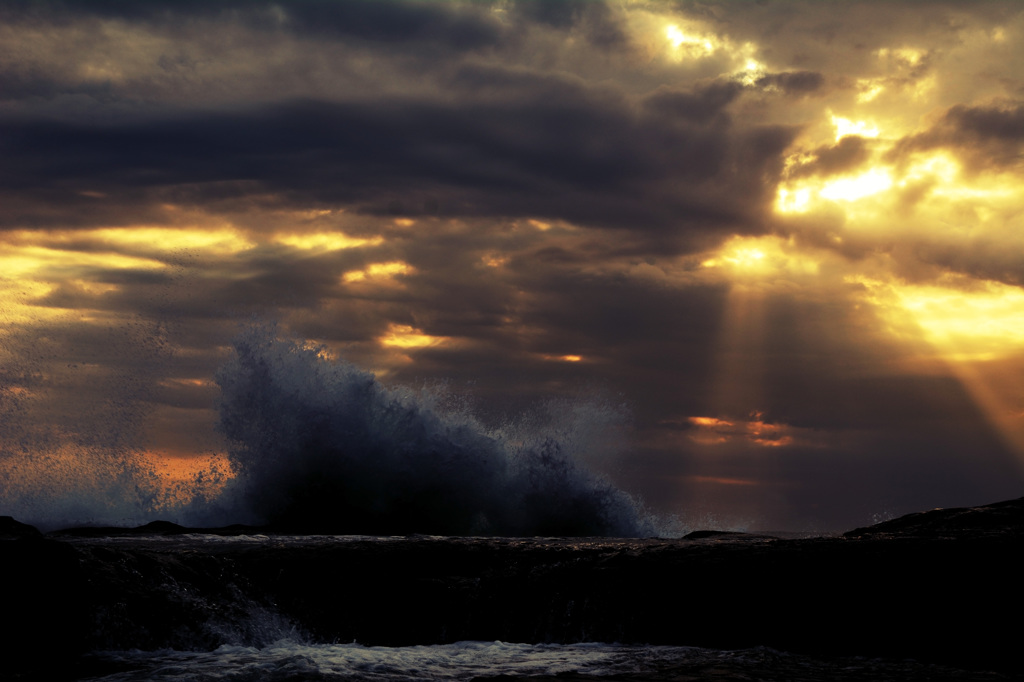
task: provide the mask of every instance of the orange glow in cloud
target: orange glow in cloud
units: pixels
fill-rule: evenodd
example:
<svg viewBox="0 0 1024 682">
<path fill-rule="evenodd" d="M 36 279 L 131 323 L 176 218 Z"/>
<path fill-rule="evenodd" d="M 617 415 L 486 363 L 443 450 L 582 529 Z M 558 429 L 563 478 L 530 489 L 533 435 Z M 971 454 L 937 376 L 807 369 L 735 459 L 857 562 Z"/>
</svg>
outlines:
<svg viewBox="0 0 1024 682">
<path fill-rule="evenodd" d="M 689 417 L 688 421 L 693 424 L 702 427 L 729 427 L 733 426 L 733 422 L 721 419 L 709 417 Z"/>
<path fill-rule="evenodd" d="M 790 433 L 793 427 L 783 424 L 762 421 L 763 413 L 757 412 L 751 415 L 752 419 L 746 423 L 746 428 L 750 441 L 765 447 L 778 447 L 793 444 L 794 438 Z"/>
<path fill-rule="evenodd" d="M 541 356 L 544 360 L 564 362 L 575 363 L 581 362 L 583 360 L 583 356 L 574 354 L 560 355 L 553 355 L 545 354 Z"/>
<path fill-rule="evenodd" d="M 491 254 L 487 254 L 481 257 L 483 264 L 491 268 L 498 268 L 503 266 L 509 262 L 510 257 L 492 253 Z"/>
<path fill-rule="evenodd" d="M 782 447 L 795 443 L 794 435 L 795 429 L 789 425 L 764 421 L 762 412 L 753 412 L 746 420 L 730 420 L 716 417 L 698 416 L 689 417 L 687 421 L 696 428 L 689 435 L 690 439 L 701 444 L 710 445 L 732 442 L 745 441 L 764 447 Z"/>
</svg>

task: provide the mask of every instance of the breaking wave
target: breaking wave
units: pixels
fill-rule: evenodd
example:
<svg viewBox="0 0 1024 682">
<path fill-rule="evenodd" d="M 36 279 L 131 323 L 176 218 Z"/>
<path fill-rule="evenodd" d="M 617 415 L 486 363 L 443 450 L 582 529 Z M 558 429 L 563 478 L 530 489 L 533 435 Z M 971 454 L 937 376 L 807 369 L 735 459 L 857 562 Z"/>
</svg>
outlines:
<svg viewBox="0 0 1024 682">
<path fill-rule="evenodd" d="M 598 447 L 608 416 L 607 406 L 577 404 L 549 420 L 523 418 L 499 428 L 486 427 L 464 406 L 455 405 L 441 389 L 387 388 L 372 374 L 350 364 L 329 359 L 324 349 L 278 338 L 274 325 L 253 325 L 236 339 L 232 356 L 215 377 L 221 389 L 220 428 L 230 443 L 228 455 L 236 476 L 223 493 L 221 502 L 255 522 L 317 532 L 379 534 L 640 536 L 654 534 L 653 525 L 636 499 L 582 465 L 587 448 Z"/>
</svg>

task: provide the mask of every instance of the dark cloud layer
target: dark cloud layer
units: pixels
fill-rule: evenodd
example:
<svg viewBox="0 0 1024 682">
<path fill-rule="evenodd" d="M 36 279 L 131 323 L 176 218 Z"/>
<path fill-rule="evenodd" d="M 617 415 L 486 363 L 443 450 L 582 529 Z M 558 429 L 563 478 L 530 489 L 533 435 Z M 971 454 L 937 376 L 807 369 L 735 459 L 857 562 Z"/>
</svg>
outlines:
<svg viewBox="0 0 1024 682">
<path fill-rule="evenodd" d="M 1020 164 L 1024 142 L 1024 106 L 1016 102 L 1008 102 L 998 106 L 975 106 L 957 105 L 949 108 L 935 126 L 925 132 L 905 138 L 889 153 L 892 158 L 903 159 L 923 151 L 950 148 L 957 149 L 970 164 L 973 171 L 995 170 Z"/>
<path fill-rule="evenodd" d="M 755 85 L 764 88 L 779 88 L 787 94 L 801 95 L 815 92 L 824 85 L 825 80 L 822 74 L 814 71 L 795 71 L 766 75 L 756 79 Z"/>
<path fill-rule="evenodd" d="M 781 154 L 796 130 L 771 126 L 735 132 L 722 110 L 736 94 L 727 85 L 694 94 L 660 92 L 647 101 L 658 117 L 639 116 L 622 97 L 551 79 L 492 71 L 484 75 L 490 88 L 500 87 L 505 77 L 516 95 L 496 104 L 469 99 L 456 106 L 430 102 L 394 100 L 353 103 L 297 101 L 245 111 L 183 115 L 109 126 L 14 120 L 5 121 L 2 152 L 9 161 L 0 179 L 4 193 L 35 194 L 49 203 L 69 201 L 74 212 L 82 205 L 81 192 L 98 192 L 116 199 L 146 193 L 155 201 L 167 200 L 167 193 L 202 203 L 204 188 L 212 183 L 227 192 L 253 190 L 283 197 L 293 204 L 353 205 L 366 212 L 419 215 L 428 207 L 449 216 L 498 216 L 558 218 L 586 225 L 659 231 L 737 229 L 767 200 L 765 175 L 779 172 Z M 8 214 L 9 228 L 45 224 L 47 217 Z M 743 196 L 742 202 L 724 202 L 725 196 Z M 457 83 L 471 90 L 466 73 Z"/>
<path fill-rule="evenodd" d="M 140 3 L 129 0 L 101 0 L 97 2 L 48 1 L 7 2 L 4 13 L 19 19 L 26 18 L 30 21 L 64 23 L 91 17 L 150 23 L 158 25 L 185 21 L 190 17 L 233 21 L 239 19 L 256 29 L 289 31 L 299 34 L 322 33 L 339 37 L 391 43 L 422 41 L 457 49 L 474 49 L 495 43 L 500 35 L 500 27 L 493 19 L 488 20 L 485 12 L 473 11 L 472 3 L 438 3 L 398 1 L 381 3 L 370 0 L 353 0 L 339 3 L 320 0 L 293 0 L 285 3 L 265 0 L 230 0 L 222 2 L 144 0 Z"/>
</svg>

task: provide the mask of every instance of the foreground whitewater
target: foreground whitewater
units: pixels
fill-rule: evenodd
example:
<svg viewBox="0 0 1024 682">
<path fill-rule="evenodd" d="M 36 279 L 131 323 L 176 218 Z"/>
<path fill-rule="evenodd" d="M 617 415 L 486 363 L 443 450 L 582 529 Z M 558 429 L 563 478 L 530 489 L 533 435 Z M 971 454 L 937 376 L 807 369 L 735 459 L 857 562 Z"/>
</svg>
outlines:
<svg viewBox="0 0 1024 682">
<path fill-rule="evenodd" d="M 905 517 L 836 537 L 793 539 L 707 532 L 683 539 L 273 535 L 240 528 L 201 533 L 168 523 L 136 529 L 85 529 L 44 535 L 8 519 L 0 535 L 0 581 L 23 597 L 6 605 L 6 651 L 0 677 L 51 682 L 79 680 L 272 681 L 493 679 L 576 680 L 608 678 L 633 681 L 730 679 L 787 680 L 1020 680 L 1019 634 L 1005 619 L 1024 608 L 1018 565 L 1024 539 L 1023 499 L 974 508 L 940 510 Z"/>
<path fill-rule="evenodd" d="M 763 647 L 731 651 L 672 646 L 630 646 L 604 643 L 560 644 L 527 644 L 496 642 L 457 642 L 453 644 L 400 647 L 368 647 L 356 643 L 327 645 L 281 640 L 261 648 L 225 645 L 211 652 L 157 651 L 106 652 L 95 656 L 93 666 L 122 670 L 87 678 L 99 682 L 209 682 L 255 680 L 268 682 L 363 681 L 429 682 L 437 680 L 478 680 L 528 677 L 535 682 L 549 677 L 564 681 L 609 678 L 617 680 L 675 680 L 750 679 L 795 682 L 805 681 L 860 682 L 883 680 L 987 680 L 991 682 L 1010 678 L 992 673 L 975 673 L 913 661 L 857 658 L 823 659 L 780 652 Z"/>
</svg>

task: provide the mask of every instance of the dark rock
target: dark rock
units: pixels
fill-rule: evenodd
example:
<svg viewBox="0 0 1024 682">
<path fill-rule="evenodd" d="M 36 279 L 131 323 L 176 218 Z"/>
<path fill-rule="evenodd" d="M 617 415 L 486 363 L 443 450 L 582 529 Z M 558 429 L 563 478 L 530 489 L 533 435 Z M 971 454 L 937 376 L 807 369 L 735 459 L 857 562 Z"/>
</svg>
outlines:
<svg viewBox="0 0 1024 682">
<path fill-rule="evenodd" d="M 926 537 L 966 537 L 983 535 L 1024 536 L 1024 497 L 1016 499 L 972 508 L 948 508 L 910 514 L 868 527 L 855 529 L 843 535 L 850 538 L 897 534 L 903 536 Z"/>
<path fill-rule="evenodd" d="M 91 607 L 88 598 L 88 588 L 82 569 L 79 552 L 67 544 L 45 539 L 40 535 L 28 534 L 22 538 L 0 542 L 0 582 L 5 594 L 0 638 L 3 648 L 1 677 L 6 674 L 16 679 L 35 679 L 27 675 L 43 662 L 48 672 L 38 679 L 58 680 L 69 678 L 71 670 L 88 648 Z"/>
<path fill-rule="evenodd" d="M 697 531 L 693 531 L 683 536 L 683 539 L 690 540 L 694 540 L 736 535 L 741 534 L 733 531 L 701 530 Z"/>
<path fill-rule="evenodd" d="M 693 531 L 683 536 L 683 539 L 690 540 L 694 540 L 716 538 L 729 538 L 747 535 L 746 533 L 731 531 L 707 530 L 700 530 L 696 531 Z"/>
<path fill-rule="evenodd" d="M 19 522 L 9 516 L 0 516 L 0 540 L 30 537 L 42 538 L 41 532 L 33 526 Z"/>
<path fill-rule="evenodd" d="M 808 655 L 904 658 L 971 669 L 1024 674 L 1024 662 L 1017 652 L 1019 633 L 1005 621 L 1024 607 L 1019 565 L 1024 549 L 1019 500 L 966 510 L 946 510 L 907 517 L 843 537 L 788 540 L 767 537 L 712 535 L 699 540 L 556 538 L 276 538 L 222 542 L 189 537 L 166 525 L 153 530 L 175 534 L 157 540 L 131 539 L 17 540 L 0 544 L 4 584 L 35 601 L 13 616 L 30 624 L 19 645 L 53 641 L 48 624 L 58 622 L 73 652 L 107 649 L 212 648 L 224 643 L 267 643 L 265 627 L 293 629 L 316 641 L 355 641 L 370 645 L 436 644 L 467 640 L 569 643 L 587 641 L 687 645 L 736 650 L 759 646 Z"/>
<path fill-rule="evenodd" d="M 157 520 L 136 528 L 135 531 L 141 534 L 171 535 L 189 533 L 189 529 L 178 524 L 172 522 Z"/>
<path fill-rule="evenodd" d="M 68 537 L 91 538 L 134 536 L 146 535 L 151 536 L 178 535 L 193 532 L 192 530 L 171 522 L 157 520 L 141 526 L 129 528 L 123 527 L 92 527 L 88 526 L 63 529 L 48 533 L 50 537 Z"/>
<path fill-rule="evenodd" d="M 52 538 L 100 538 L 142 536 L 167 536 L 191 534 L 230 536 L 264 534 L 271 531 L 268 527 L 237 524 L 223 527 L 209 528 L 186 527 L 172 522 L 159 520 L 137 527 L 95 527 L 87 526 L 70 528 L 52 531 L 46 535 Z"/>
</svg>

